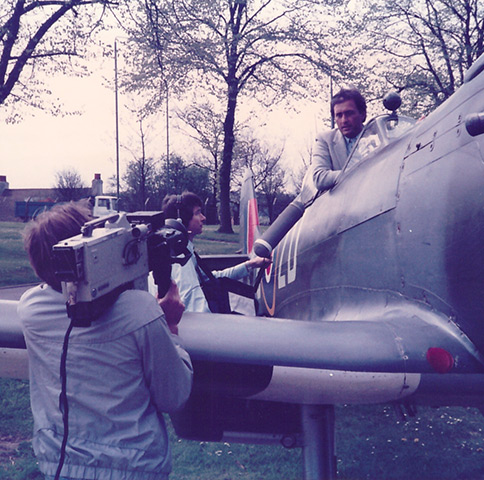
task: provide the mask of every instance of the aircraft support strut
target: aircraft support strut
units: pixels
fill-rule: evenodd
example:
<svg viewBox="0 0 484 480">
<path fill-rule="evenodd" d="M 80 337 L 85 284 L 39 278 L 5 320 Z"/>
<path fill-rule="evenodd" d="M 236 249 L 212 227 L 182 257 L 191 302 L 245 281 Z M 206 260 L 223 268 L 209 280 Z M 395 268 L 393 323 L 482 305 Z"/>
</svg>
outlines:
<svg viewBox="0 0 484 480">
<path fill-rule="evenodd" d="M 304 446 L 303 444 L 304 480 L 334 480 L 337 476 L 334 433 L 335 429 L 334 405 L 301 405 L 301 415 Z"/>
</svg>

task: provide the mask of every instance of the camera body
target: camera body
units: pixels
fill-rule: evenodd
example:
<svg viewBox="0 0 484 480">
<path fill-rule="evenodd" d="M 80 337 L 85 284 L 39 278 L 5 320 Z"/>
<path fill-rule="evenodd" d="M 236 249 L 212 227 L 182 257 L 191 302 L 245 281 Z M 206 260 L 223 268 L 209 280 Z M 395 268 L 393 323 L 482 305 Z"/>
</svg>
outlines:
<svg viewBox="0 0 484 480">
<path fill-rule="evenodd" d="M 68 312 L 70 317 L 78 321 L 79 325 L 87 324 L 113 302 L 123 289 L 132 288 L 147 290 L 147 275 L 152 270 L 161 297 L 167 292 L 171 279 L 171 266 L 174 262 L 185 264 L 190 255 L 187 249 L 188 237 L 184 226 L 176 220 L 168 219 L 166 223 L 162 212 L 138 212 L 134 213 L 121 213 L 98 218 L 86 223 L 81 229 L 80 234 L 60 242 L 53 247 L 53 256 L 56 276 L 61 282 L 63 292 L 68 304 Z"/>
</svg>

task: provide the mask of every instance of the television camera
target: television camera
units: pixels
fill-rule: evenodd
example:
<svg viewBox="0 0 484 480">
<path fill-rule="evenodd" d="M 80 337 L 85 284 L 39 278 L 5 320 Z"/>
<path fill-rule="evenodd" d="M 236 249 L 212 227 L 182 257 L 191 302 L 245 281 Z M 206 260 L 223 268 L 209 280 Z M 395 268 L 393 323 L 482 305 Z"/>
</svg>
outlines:
<svg viewBox="0 0 484 480">
<path fill-rule="evenodd" d="M 113 303 L 121 292 L 129 288 L 148 290 L 148 273 L 153 271 L 153 276 L 160 298 L 167 293 L 171 280 L 171 264 L 176 263 L 184 265 L 191 255 L 187 248 L 188 236 L 185 228 L 180 221 L 172 219 L 165 220 L 163 212 L 145 212 L 123 213 L 125 212 L 98 218 L 84 224 L 80 234 L 60 242 L 53 246 L 53 255 L 56 277 L 61 281 L 63 293 L 66 298 L 68 314 L 74 322 L 74 326 L 89 326 L 94 319 Z"/>
</svg>

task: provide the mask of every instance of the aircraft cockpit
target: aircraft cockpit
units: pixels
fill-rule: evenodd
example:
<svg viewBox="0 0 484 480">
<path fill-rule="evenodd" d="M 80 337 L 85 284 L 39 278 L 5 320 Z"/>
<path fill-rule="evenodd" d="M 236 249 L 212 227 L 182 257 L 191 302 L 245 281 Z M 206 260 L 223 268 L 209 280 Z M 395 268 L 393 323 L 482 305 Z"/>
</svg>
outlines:
<svg viewBox="0 0 484 480">
<path fill-rule="evenodd" d="M 417 122 L 411 118 L 397 115 L 396 110 L 400 107 L 401 101 L 400 96 L 395 93 L 388 93 L 383 100 L 384 105 L 391 113 L 375 117 L 365 126 L 348 159 L 342 173 L 338 177 L 336 182 L 349 170 L 369 157 L 371 153 L 397 141 Z M 311 205 L 323 192 L 319 191 L 314 182 L 314 170 L 316 166 L 313 162 L 309 167 L 305 174 L 299 194 L 279 216 L 261 238 L 256 240 L 253 251 L 259 256 L 269 258 L 273 250 L 288 231 L 302 216 L 307 207 Z"/>
<path fill-rule="evenodd" d="M 392 94 L 391 100 L 387 102 L 388 96 L 384 99 L 384 106 L 392 111 L 392 113 L 378 116 L 370 120 L 363 130 L 351 153 L 343 171 L 347 171 L 352 168 L 357 164 L 367 159 L 370 154 L 376 150 L 384 147 L 402 136 L 416 123 L 415 119 L 405 116 L 397 115 L 396 110 L 400 105 L 400 97 L 396 94 Z"/>
</svg>

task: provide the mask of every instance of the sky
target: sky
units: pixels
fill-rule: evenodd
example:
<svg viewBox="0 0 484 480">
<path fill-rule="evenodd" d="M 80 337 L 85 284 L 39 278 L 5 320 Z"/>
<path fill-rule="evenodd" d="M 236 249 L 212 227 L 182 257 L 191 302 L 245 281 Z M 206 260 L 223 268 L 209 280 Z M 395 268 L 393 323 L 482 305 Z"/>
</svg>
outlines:
<svg viewBox="0 0 484 480">
<path fill-rule="evenodd" d="M 79 110 L 81 114 L 54 117 L 37 109 L 24 110 L 22 121 L 16 124 L 7 124 L 2 120 L 0 124 L 0 175 L 5 175 L 10 189 L 25 188 L 52 188 L 55 184 L 56 174 L 64 170 L 77 170 L 86 186 L 90 186 L 95 173 L 100 173 L 107 191 L 108 180 L 116 175 L 115 96 L 113 91 L 105 87 L 105 73 L 99 72 L 83 78 L 69 77 L 58 77 L 49 81 L 48 85 L 56 96 L 60 98 L 67 110 Z M 322 127 L 321 111 L 327 109 L 326 105 L 320 106 L 309 100 L 300 104 L 301 112 L 288 112 L 277 108 L 270 113 L 261 112 L 261 123 L 265 125 L 256 134 L 274 145 L 285 145 L 285 162 L 289 167 L 299 165 L 301 154 L 307 153 L 308 145 L 313 142 L 318 126 Z M 123 147 L 130 145 L 132 150 L 140 150 L 136 144 L 139 138 L 135 132 L 137 126 L 133 121 L 133 117 L 124 107 L 122 95 L 118 95 L 119 104 L 120 170 L 122 177 L 126 164 L 133 159 L 132 153 Z M 151 131 L 147 154 L 156 158 L 166 153 L 165 118 L 158 119 L 155 132 Z M 172 127 L 170 133 L 170 151 L 184 156 L 190 154 L 189 147 L 193 148 L 193 143 Z"/>
<path fill-rule="evenodd" d="M 50 84 L 55 95 L 62 100 L 66 108 L 72 111 L 80 110 L 82 114 L 55 117 L 36 109 L 23 110 L 23 120 L 16 124 L 6 124 L 3 120 L 0 126 L 0 175 L 6 175 L 10 188 L 49 188 L 55 184 L 56 173 L 65 169 L 75 169 L 80 173 L 83 181 L 89 186 L 95 172 L 100 174 L 105 181 L 116 172 L 114 98 L 114 94 L 102 85 L 102 77 L 95 75 L 84 78 L 64 78 L 55 80 Z"/>
</svg>

